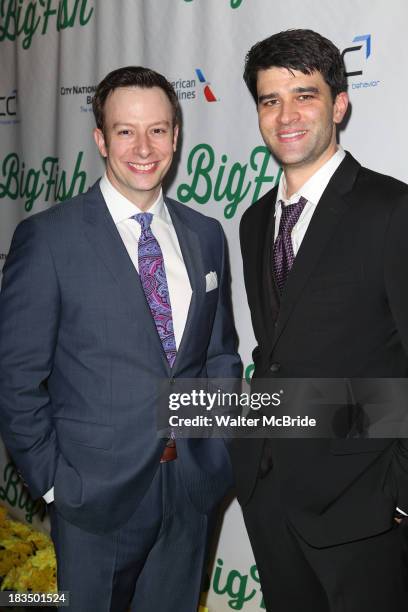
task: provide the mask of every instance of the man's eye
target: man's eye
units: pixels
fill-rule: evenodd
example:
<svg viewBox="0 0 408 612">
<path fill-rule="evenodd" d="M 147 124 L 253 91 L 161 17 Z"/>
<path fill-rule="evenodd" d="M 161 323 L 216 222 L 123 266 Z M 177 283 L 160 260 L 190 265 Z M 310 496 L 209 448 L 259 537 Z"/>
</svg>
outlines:
<svg viewBox="0 0 408 612">
<path fill-rule="evenodd" d="M 272 107 L 270 106 L 275 106 L 279 103 L 277 99 L 268 99 L 263 102 L 263 106 L 267 106 Z"/>
<path fill-rule="evenodd" d="M 301 101 L 307 101 L 312 99 L 315 97 L 311 94 L 303 94 L 298 97 L 298 99 Z"/>
<path fill-rule="evenodd" d="M 166 130 L 163 128 L 155 128 L 152 130 L 153 134 L 162 134 L 166 133 Z"/>
<path fill-rule="evenodd" d="M 128 135 L 130 134 L 130 130 L 126 129 L 123 129 L 119 131 L 119 135 Z"/>
</svg>

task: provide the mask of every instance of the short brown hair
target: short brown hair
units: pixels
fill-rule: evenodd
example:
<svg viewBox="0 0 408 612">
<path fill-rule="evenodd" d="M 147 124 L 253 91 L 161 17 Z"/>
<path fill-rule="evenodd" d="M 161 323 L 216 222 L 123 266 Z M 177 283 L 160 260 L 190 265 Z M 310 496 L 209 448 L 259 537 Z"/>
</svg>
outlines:
<svg viewBox="0 0 408 612">
<path fill-rule="evenodd" d="M 259 71 L 277 67 L 300 71 L 304 74 L 310 74 L 316 71 L 320 72 L 325 81 L 329 85 L 333 101 L 340 92 L 347 91 L 347 81 L 344 63 L 338 48 L 329 40 L 313 30 L 305 29 L 292 29 L 277 33 L 255 44 L 249 51 L 246 57 L 244 74 L 243 76 L 247 86 L 255 101 L 258 102 L 257 91 L 257 79 Z"/>
<path fill-rule="evenodd" d="M 168 98 L 173 110 L 173 126 L 180 125 L 181 121 L 181 114 L 180 105 L 175 90 L 169 81 L 161 74 L 151 69 L 139 66 L 129 66 L 114 70 L 107 75 L 98 85 L 93 99 L 92 106 L 97 127 L 104 133 L 104 108 L 107 98 L 115 89 L 123 87 L 133 87 L 148 88 L 159 87 L 164 91 Z"/>
</svg>

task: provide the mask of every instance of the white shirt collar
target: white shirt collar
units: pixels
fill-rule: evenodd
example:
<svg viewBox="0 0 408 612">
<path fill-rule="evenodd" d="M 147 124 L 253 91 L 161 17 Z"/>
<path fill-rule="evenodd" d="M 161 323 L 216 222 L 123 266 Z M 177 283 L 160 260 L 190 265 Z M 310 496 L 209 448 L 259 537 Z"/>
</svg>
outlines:
<svg viewBox="0 0 408 612">
<path fill-rule="evenodd" d="M 143 212 L 134 204 L 119 192 L 112 184 L 109 180 L 105 171 L 104 175 L 101 179 L 99 185 L 107 206 L 115 225 L 134 216 L 136 214 Z M 146 211 L 161 219 L 167 224 L 171 224 L 171 219 L 164 204 L 164 199 L 162 190 L 161 188 L 158 197 L 152 206 Z"/>
<path fill-rule="evenodd" d="M 286 197 L 286 180 L 283 172 L 279 183 L 276 204 L 278 207 L 280 199 L 286 204 L 297 203 L 302 195 L 308 201 L 317 205 L 328 183 L 336 170 L 345 157 L 345 150 L 339 145 L 336 153 L 320 168 L 313 174 L 301 188 L 288 199 Z"/>
</svg>

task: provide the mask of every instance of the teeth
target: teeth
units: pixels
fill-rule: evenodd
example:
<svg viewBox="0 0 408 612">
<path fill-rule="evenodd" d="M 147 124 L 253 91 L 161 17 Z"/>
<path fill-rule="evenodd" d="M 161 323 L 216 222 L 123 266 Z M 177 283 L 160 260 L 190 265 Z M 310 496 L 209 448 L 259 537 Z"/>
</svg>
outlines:
<svg viewBox="0 0 408 612">
<path fill-rule="evenodd" d="M 127 163 L 138 170 L 144 171 L 148 171 L 154 167 L 155 165 L 155 163 L 145 164 L 140 164 L 129 162 Z"/>
<path fill-rule="evenodd" d="M 279 134 L 280 138 L 291 138 L 295 137 L 299 135 L 302 135 L 306 133 L 306 131 L 297 131 L 299 132 L 295 132 L 288 134 Z"/>
</svg>

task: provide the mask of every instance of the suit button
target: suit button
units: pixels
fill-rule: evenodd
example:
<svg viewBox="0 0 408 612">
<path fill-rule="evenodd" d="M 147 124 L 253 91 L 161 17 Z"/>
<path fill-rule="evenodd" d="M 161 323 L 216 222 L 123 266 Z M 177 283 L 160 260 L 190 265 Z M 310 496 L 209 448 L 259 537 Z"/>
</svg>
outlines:
<svg viewBox="0 0 408 612">
<path fill-rule="evenodd" d="M 274 373 L 279 371 L 281 367 L 281 364 L 277 362 L 273 363 L 272 364 L 270 367 L 270 371 Z"/>
<path fill-rule="evenodd" d="M 171 378 L 169 382 L 171 383 L 169 384 L 175 384 L 175 379 L 173 378 Z"/>
</svg>

